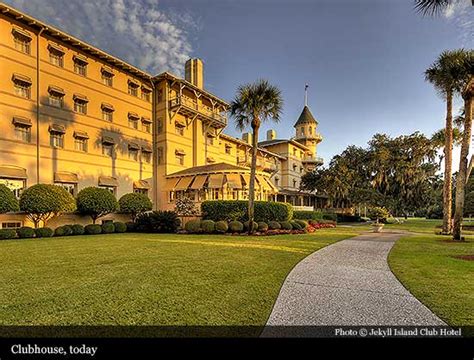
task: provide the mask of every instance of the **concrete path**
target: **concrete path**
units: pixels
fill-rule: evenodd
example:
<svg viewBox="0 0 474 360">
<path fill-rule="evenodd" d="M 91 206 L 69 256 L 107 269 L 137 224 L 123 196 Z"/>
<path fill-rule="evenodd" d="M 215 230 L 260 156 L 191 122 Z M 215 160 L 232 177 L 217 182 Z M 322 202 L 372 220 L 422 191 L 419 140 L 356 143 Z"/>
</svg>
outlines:
<svg viewBox="0 0 474 360">
<path fill-rule="evenodd" d="M 338 325 L 342 326 L 375 325 L 387 326 L 410 325 L 447 325 L 413 296 L 396 278 L 390 270 L 387 261 L 389 251 L 402 234 L 398 233 L 367 233 L 326 247 L 312 254 L 299 263 L 290 273 L 284 283 L 268 321 L 262 336 L 278 336 L 277 329 L 271 329 L 273 325 L 299 326 Z"/>
</svg>

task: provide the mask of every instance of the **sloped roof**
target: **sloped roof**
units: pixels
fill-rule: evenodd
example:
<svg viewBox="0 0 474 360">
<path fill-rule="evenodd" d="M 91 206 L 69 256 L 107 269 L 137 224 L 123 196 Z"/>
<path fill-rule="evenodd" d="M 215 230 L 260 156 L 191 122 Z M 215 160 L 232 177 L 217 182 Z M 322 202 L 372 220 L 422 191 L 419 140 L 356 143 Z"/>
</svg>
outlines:
<svg viewBox="0 0 474 360">
<path fill-rule="evenodd" d="M 220 163 L 198 166 L 187 169 L 173 173 L 168 175 L 168 177 L 182 176 L 202 174 L 212 173 L 227 172 L 249 172 L 249 169 L 235 165 L 222 162 Z"/>
<path fill-rule="evenodd" d="M 309 106 L 305 106 L 298 119 L 294 126 L 295 127 L 303 124 L 307 124 L 309 123 L 314 124 L 318 124 L 317 120 L 315 119 L 310 110 L 308 107 Z"/>
</svg>

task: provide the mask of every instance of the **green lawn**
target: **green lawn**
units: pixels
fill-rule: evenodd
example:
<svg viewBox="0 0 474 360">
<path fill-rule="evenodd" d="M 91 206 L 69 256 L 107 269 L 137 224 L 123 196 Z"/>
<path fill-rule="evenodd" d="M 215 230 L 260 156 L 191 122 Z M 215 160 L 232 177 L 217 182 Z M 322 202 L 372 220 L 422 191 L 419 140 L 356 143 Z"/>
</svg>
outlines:
<svg viewBox="0 0 474 360">
<path fill-rule="evenodd" d="M 462 243 L 447 242 L 451 237 L 436 235 L 419 234 L 401 238 L 394 246 L 389 255 L 389 265 L 396 276 L 416 297 L 447 323 L 454 326 L 474 326 L 474 262 L 455 258 L 460 255 L 474 255 L 474 240 L 472 236 L 468 236 L 466 242 Z M 416 228 L 423 230 L 423 226 L 419 223 Z"/>
<path fill-rule="evenodd" d="M 285 277 L 297 263 L 312 252 L 336 241 L 357 235 L 362 229 L 356 228 L 322 229 L 313 234 L 264 237 L 137 234 L 120 234 L 41 239 L 0 241 L 0 252 L 2 256 L 0 272 L 0 325 L 258 325 L 265 324 Z"/>
<path fill-rule="evenodd" d="M 386 224 L 384 227 L 385 230 L 403 230 L 420 233 L 424 233 L 435 234 L 436 231 L 440 231 L 442 230 L 436 227 L 442 225 L 442 220 L 433 220 L 421 218 L 410 218 L 406 219 L 400 218 L 398 219 L 404 223 L 396 224 Z"/>
</svg>

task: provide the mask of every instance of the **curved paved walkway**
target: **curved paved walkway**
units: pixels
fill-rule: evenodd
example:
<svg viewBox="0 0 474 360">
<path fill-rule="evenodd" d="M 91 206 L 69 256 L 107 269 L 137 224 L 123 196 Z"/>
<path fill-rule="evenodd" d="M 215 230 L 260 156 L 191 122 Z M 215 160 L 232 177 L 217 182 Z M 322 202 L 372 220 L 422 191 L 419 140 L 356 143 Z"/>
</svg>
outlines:
<svg viewBox="0 0 474 360">
<path fill-rule="evenodd" d="M 419 301 L 399 282 L 390 270 L 387 261 L 388 254 L 394 243 L 403 235 L 399 233 L 368 233 L 338 242 L 313 253 L 298 264 L 290 273 L 284 283 L 268 321 L 262 336 L 278 336 L 278 329 L 270 326 L 307 326 L 330 325 L 346 326 L 371 325 L 391 326 L 406 325 L 447 325 Z"/>
</svg>

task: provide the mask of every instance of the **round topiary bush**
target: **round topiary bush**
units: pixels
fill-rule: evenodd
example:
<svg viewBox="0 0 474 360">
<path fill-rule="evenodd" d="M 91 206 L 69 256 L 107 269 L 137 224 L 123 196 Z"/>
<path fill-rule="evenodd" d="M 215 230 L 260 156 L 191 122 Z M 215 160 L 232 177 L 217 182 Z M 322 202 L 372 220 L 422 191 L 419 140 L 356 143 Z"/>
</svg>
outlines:
<svg viewBox="0 0 474 360">
<path fill-rule="evenodd" d="M 129 193 L 122 196 L 119 200 L 119 204 L 120 212 L 129 214 L 134 221 L 136 219 L 137 215 L 147 211 L 152 211 L 152 203 L 148 196 L 144 194 L 136 193 Z"/>
<path fill-rule="evenodd" d="M 70 225 L 71 229 L 72 229 L 73 235 L 83 235 L 85 231 L 84 226 L 83 226 L 79 224 L 73 224 L 75 225 Z"/>
<path fill-rule="evenodd" d="M 270 230 L 280 230 L 281 228 L 281 224 L 279 222 L 275 221 L 269 221 L 268 225 Z"/>
<path fill-rule="evenodd" d="M 244 227 L 244 230 L 247 231 L 249 230 L 249 221 L 247 221 L 243 223 Z M 253 222 L 252 231 L 257 231 L 258 227 L 258 223 L 257 222 Z"/>
<path fill-rule="evenodd" d="M 238 221 L 230 221 L 228 225 L 228 230 L 233 233 L 239 233 L 243 231 L 244 230 L 244 226 L 242 222 Z"/>
<path fill-rule="evenodd" d="M 135 232 L 136 230 L 136 224 L 133 222 L 126 222 L 125 224 L 127 229 L 125 230 L 128 232 Z"/>
<path fill-rule="evenodd" d="M 295 221 L 291 221 L 290 223 L 292 227 L 293 230 L 300 230 L 302 229 L 301 225 L 297 222 Z"/>
<path fill-rule="evenodd" d="M 216 232 L 221 233 L 226 233 L 228 230 L 228 225 L 226 221 L 217 221 L 215 224 L 215 228 Z"/>
<path fill-rule="evenodd" d="M 258 225 L 258 231 L 261 232 L 266 232 L 269 228 L 268 224 L 264 222 L 259 222 Z"/>
<path fill-rule="evenodd" d="M 113 225 L 114 225 L 114 229 L 115 233 L 125 233 L 127 230 L 127 225 L 125 223 L 121 222 L 114 222 Z"/>
<path fill-rule="evenodd" d="M 300 225 L 301 229 L 306 229 L 308 226 L 308 222 L 304 221 L 306 220 L 295 219 L 294 221 Z"/>
<path fill-rule="evenodd" d="M 29 227 L 21 227 L 16 230 L 19 239 L 20 238 L 34 238 L 35 236 L 35 232 L 33 228 Z"/>
<path fill-rule="evenodd" d="M 36 238 L 45 238 L 52 237 L 54 234 L 54 230 L 50 228 L 46 227 L 42 227 L 44 228 L 39 228 L 35 229 L 35 232 Z"/>
<path fill-rule="evenodd" d="M 0 213 L 3 213 L 19 211 L 19 203 L 14 194 L 6 185 L 2 184 L 0 184 Z"/>
<path fill-rule="evenodd" d="M 101 225 L 95 224 L 90 224 L 85 226 L 85 234 L 90 235 L 95 235 L 100 234 L 102 233 L 102 229 Z"/>
<path fill-rule="evenodd" d="M 288 221 L 283 221 L 285 222 L 280 222 L 281 229 L 286 230 L 292 230 L 293 228 L 292 224 Z"/>
<path fill-rule="evenodd" d="M 102 231 L 102 233 L 107 234 L 114 233 L 115 231 L 115 227 L 113 223 L 114 222 L 106 222 L 101 225 Z"/>
<path fill-rule="evenodd" d="M 204 233 L 206 233 L 210 234 L 215 232 L 215 222 L 212 220 L 204 220 L 202 221 L 201 222 L 201 228 Z"/>
<path fill-rule="evenodd" d="M 72 226 L 66 225 L 62 226 L 61 226 L 55 229 L 54 234 L 54 236 L 69 236 L 73 235 L 73 231 L 71 227 Z"/>
<path fill-rule="evenodd" d="M 185 223 L 185 230 L 189 233 L 200 233 L 201 231 L 201 221 L 197 219 L 195 220 L 191 220 Z"/>
<path fill-rule="evenodd" d="M 118 210 L 119 206 L 117 201 L 114 195 L 108 190 L 103 188 L 92 187 L 88 187 L 83 189 L 78 193 L 77 198 L 77 209 L 81 214 L 90 216 L 93 221 L 94 225 L 97 219 L 106 215 L 114 212 Z"/>
<path fill-rule="evenodd" d="M 0 240 L 2 240 L 13 239 L 17 237 L 17 234 L 15 230 L 11 229 L 0 229 Z"/>
</svg>

